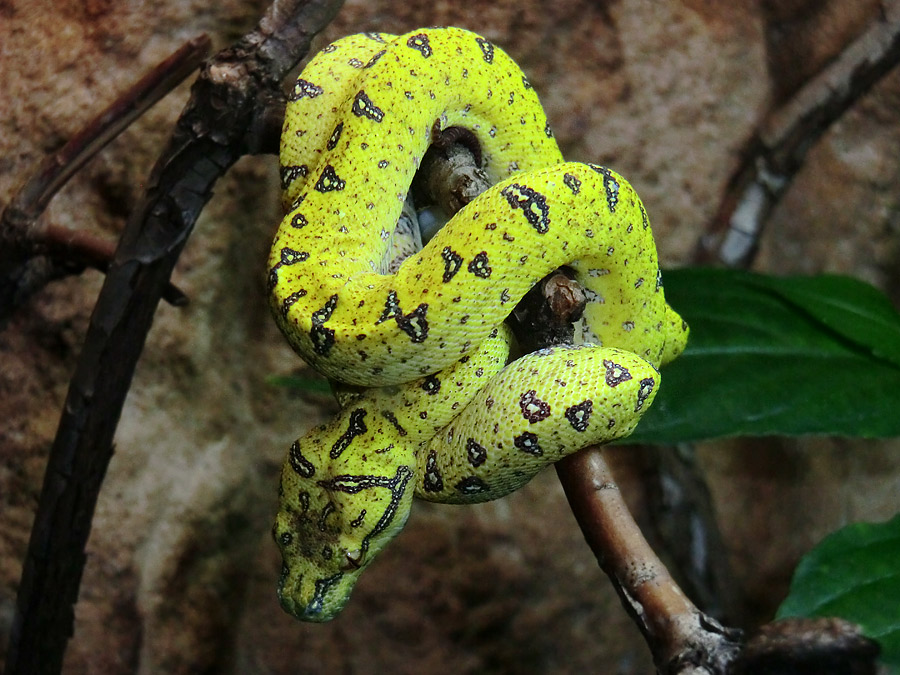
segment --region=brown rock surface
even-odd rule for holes
[[[292,394],[268,384],[266,378],[305,370],[275,330],[265,303],[262,271],[269,240],[278,218],[277,169],[273,157],[246,158],[218,186],[172,279],[192,298],[184,310],[161,305],[123,414],[115,454],[100,496],[66,669],[68,673],[308,672],[647,673],[649,654],[581,539],[552,471],[508,499],[472,508],[418,504],[405,531],[362,581],[343,617],[327,626],[301,625],[282,613],[273,594],[279,561],[269,534],[281,457],[292,439],[330,413],[327,397]],[[397,3],[352,0],[319,43],[361,29],[397,32],[423,25],[457,24],[481,32],[511,52],[539,91],[567,157],[613,164],[636,185],[653,219],[664,262],[683,265],[713,210],[743,141],[772,96],[797,85],[780,74],[808,54],[792,40],[790,55],[778,31],[795,30],[821,65],[866,24],[874,3],[749,3],[630,0],[556,3],[412,1]],[[219,48],[252,27],[266,3],[173,1],[142,3],[0,0],[0,204],[4,204],[32,167],[149,68],[197,32],[208,31]],[[779,601],[796,559],[825,533],[853,520],[885,518],[900,504],[900,454],[896,443],[808,439],[702,444],[700,451],[748,617],[765,618]],[[773,273],[843,271],[871,281],[900,301],[897,273],[900,75],[894,71],[815,147],[769,227],[758,267]],[[0,661],[5,653],[18,580],[48,448],[101,279],[96,272],[48,285],[0,331]],[[115,236],[187,95],[183,85],[89,164],[51,204],[50,222]],[[637,500],[641,489],[634,473],[623,470],[623,491]],[[828,37],[814,42],[803,29]]]

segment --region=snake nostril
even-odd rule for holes
[[[363,556],[361,551],[357,549],[358,550],[346,551],[345,554],[345,564],[341,567],[345,571],[349,571],[361,568],[362,564]]]

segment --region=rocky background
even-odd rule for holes
[[[551,470],[508,499],[476,507],[417,505],[405,531],[363,579],[343,617],[327,626],[302,625],[281,612],[273,591],[280,561],[269,534],[281,457],[292,440],[334,409],[326,396],[292,393],[268,383],[271,376],[305,372],[268,317],[262,273],[267,247],[279,218],[277,165],[273,156],[243,159],[217,188],[172,278],[192,299],[188,308],[160,307],[124,411],[113,458],[98,505],[66,668],[67,673],[416,673],[648,673],[649,653],[586,546]],[[756,121],[774,104],[783,100],[863,30],[880,8],[873,0],[804,0],[734,3],[723,0],[424,1],[350,0],[318,44],[358,30],[401,32],[423,25],[457,24],[480,32],[512,53],[540,93],[567,158],[609,163],[631,179],[651,214],[665,265],[686,264]],[[0,0],[0,206],[5,203],[44,154],[57,148],[116,95],[186,40],[205,30],[220,49],[254,26],[265,1]],[[747,625],[768,619],[784,594],[796,559],[825,534],[850,521],[887,518],[900,504],[900,447],[894,442],[814,438],[797,440],[745,440],[700,444],[698,451],[731,564],[730,592],[738,605],[734,621]],[[850,273],[880,286],[899,304],[900,72],[894,71],[819,141],[769,226],[756,269],[779,273]],[[92,272],[51,284],[0,329],[0,662],[4,657],[20,572],[48,450],[101,278]],[[116,236],[188,95],[184,84],[90,163],[54,201],[45,215],[52,223]],[[624,450],[616,450],[624,493],[641,509],[641,466]]]

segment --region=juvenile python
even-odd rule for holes
[[[423,29],[400,36],[375,33],[350,36],[325,47],[306,67],[291,91],[281,143],[281,172],[286,213],[271,247],[268,278],[271,306],[278,325],[298,354],[335,383],[342,411],[292,444],[282,472],[279,512],[272,532],[284,558],[278,594],[284,610],[303,620],[327,621],[343,608],[361,572],[406,522],[413,495],[437,502],[470,503],[494,499],[522,487],[539,469],[582,447],[627,436],[654,399],[660,382],[657,367],[679,355],[687,339],[687,326],[664,300],[654,242],[645,210],[631,186],[615,172],[592,164],[564,163],[535,92],[517,65],[497,46],[465,29]],[[494,186],[463,209],[421,249],[388,274],[392,258],[409,243],[395,226],[415,172],[434,134],[453,126],[469,129],[478,140],[482,165]],[[569,265],[591,301],[575,331],[578,347],[543,349],[507,364],[511,337],[503,322],[522,296],[540,279],[560,265]]]

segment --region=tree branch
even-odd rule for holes
[[[601,567],[610,579],[626,610],[638,626],[647,641],[659,672],[663,675],[698,673],[724,675],[740,648],[741,631],[724,627],[697,609],[684,594],[649,545],[629,512],[599,447],[591,447],[571,455],[556,463],[557,472],[577,521]]]
[[[837,59],[799,90],[785,105],[769,114],[746,144],[742,153],[743,159],[729,180],[716,214],[698,243],[695,260],[701,263],[719,262],[730,266],[748,267],[755,255],[760,236],[769,215],[779,202],[802,165],[808,151],[844,113],[900,62],[900,0],[887,0],[882,3],[881,16],[868,30],[844,50]]]
[[[153,169],[145,198],[130,217],[94,309],[83,350],[69,390],[56,437],[50,455],[21,580],[5,670],[8,675],[59,672],[74,619],[73,605],[76,601],[96,499],[112,453],[112,441],[126,395],[154,313],[176,261],[217,179],[244,153],[259,149],[261,122],[267,107],[281,98],[281,80],[308,49],[311,38],[331,20],[341,4],[335,1],[275,0],[257,29],[207,62],[193,87],[191,99],[178,121],[173,138]]]

